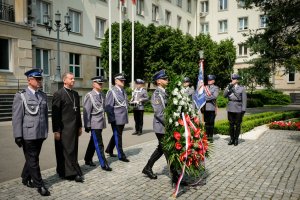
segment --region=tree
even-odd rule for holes
[[[262,60],[254,63],[258,63],[267,62],[273,73],[277,69],[275,68],[284,66],[287,73],[291,70],[300,70],[300,53],[299,49],[300,35],[300,17],[299,13],[300,7],[300,0],[245,0],[245,8],[248,9],[259,8],[264,12],[267,17],[266,19],[267,27],[263,30],[253,30],[246,36],[249,36],[246,43],[251,49],[253,54],[259,55]]]

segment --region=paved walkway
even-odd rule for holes
[[[188,189],[186,187],[185,191],[178,199],[249,199],[300,199],[300,132],[292,131],[284,131],[268,130],[256,140],[248,140],[242,139],[241,143],[236,147],[227,145],[228,138],[220,137],[216,134],[212,156],[207,162],[207,170],[208,176],[206,185]],[[156,163],[153,170],[158,173],[158,180],[151,180],[144,176],[141,171],[147,160],[155,148],[157,141],[150,141],[145,143],[129,147],[125,149],[127,155],[131,162],[127,163],[120,162],[114,158],[108,158],[114,171],[110,172],[102,171],[99,167],[93,168],[85,166],[82,161],[80,163],[84,172],[86,181],[83,183],[76,183],[72,181],[61,180],[55,173],[55,168],[48,169],[42,172],[43,177],[47,186],[51,192],[51,196],[42,199],[108,199],[126,199],[130,200],[139,199],[170,199],[173,191],[166,167],[166,162],[163,157]],[[21,179],[19,178],[5,182],[0,183],[0,199],[41,199],[38,193],[33,189],[27,188],[21,184]]]

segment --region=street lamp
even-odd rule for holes
[[[61,77],[60,58],[60,42],[59,33],[62,32],[67,31],[68,34],[68,36],[71,30],[70,24],[71,25],[70,17],[67,12],[66,15],[64,17],[64,26],[61,25],[61,14],[58,10],[55,14],[55,26],[53,29],[52,24],[52,20],[47,13],[43,15],[43,23],[46,27],[46,29],[49,33],[50,36],[51,30],[52,30],[55,32],[57,32],[57,65],[56,72],[54,80],[56,82],[62,82]]]
[[[199,50],[199,56],[200,60],[203,60],[204,58],[204,52],[201,48],[201,50]]]

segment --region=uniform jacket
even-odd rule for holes
[[[92,129],[102,129],[106,128],[105,113],[104,109],[105,103],[105,98],[102,92],[101,91],[98,95],[97,92],[94,90],[93,90],[87,94],[84,99],[83,106],[83,113],[84,123],[84,127],[89,127]],[[95,103],[94,106],[90,97],[90,93]]]
[[[247,98],[246,91],[244,87],[239,85],[235,85],[230,91],[227,86],[224,92],[224,97],[228,98],[229,101],[227,107],[227,111],[229,112],[233,112],[237,113],[242,112],[246,110],[247,102]]]
[[[206,111],[215,111],[217,105],[215,104],[218,102],[216,102],[219,92],[219,88],[217,86],[213,85],[207,85],[207,89],[210,91],[211,95],[209,97],[207,93],[205,93],[205,97],[206,101],[205,108]]]
[[[149,100],[148,95],[146,89],[142,88],[138,89],[137,88],[133,91],[132,96],[131,102],[136,101],[140,102],[135,106],[134,107],[133,109],[136,110],[144,110],[144,103]]]
[[[185,89],[185,93],[190,96],[194,95],[195,91],[193,87],[186,87]]]
[[[154,111],[153,128],[154,132],[163,134],[165,133],[164,122],[164,109],[166,105],[167,101],[167,95],[165,91],[162,88],[158,87],[157,88],[154,92],[151,99],[151,103]]]
[[[38,98],[27,88],[26,89],[17,93],[14,97],[12,112],[12,117],[13,133],[15,138],[21,137],[25,140],[29,140],[42,139],[47,138],[48,134],[48,113],[47,96],[44,92],[40,91],[36,91]],[[23,102],[22,97],[21,99],[21,94],[25,94],[24,95],[26,102]],[[33,114],[36,109],[38,108],[37,114]]]
[[[108,91],[106,95],[105,106],[105,110],[107,114],[109,123],[115,122],[117,126],[118,125],[123,125],[128,123],[128,106],[127,95],[124,89],[121,89],[121,90],[115,86],[113,86],[111,90]],[[114,95],[115,93],[115,97]]]

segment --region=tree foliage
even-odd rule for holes
[[[144,79],[148,82],[152,82],[152,77],[155,72],[161,69],[166,69],[169,75],[182,74],[190,77],[196,84],[199,69],[198,65],[199,59],[198,53],[200,49],[204,50],[205,62],[204,69],[205,75],[214,74],[217,76],[217,83],[223,89],[226,85],[233,70],[233,65],[236,58],[236,51],[232,40],[225,40],[218,43],[213,41],[210,36],[201,34],[194,38],[192,36],[183,34],[179,29],[174,29],[167,26],[156,26],[153,24],[148,25],[147,27],[138,22],[135,22],[135,78],[140,78]],[[131,22],[127,20],[122,25],[122,48],[123,52],[122,57],[122,67],[129,80],[131,79]],[[115,75],[119,70],[119,24],[115,22],[112,26],[112,70]],[[107,72],[108,70],[108,62],[109,56],[108,51],[108,30],[105,34],[105,38],[100,47],[102,65]]]
[[[259,64],[263,62],[267,62],[271,68],[271,71],[275,71],[277,67],[282,67],[283,65],[288,73],[291,70],[300,70],[300,53],[299,49],[300,35],[300,17],[299,13],[300,7],[300,0],[245,0],[245,9],[255,9],[259,8],[267,17],[267,27],[262,30],[252,30],[248,36],[247,43],[253,54],[256,54],[260,56],[261,62],[254,62],[254,64]]]

